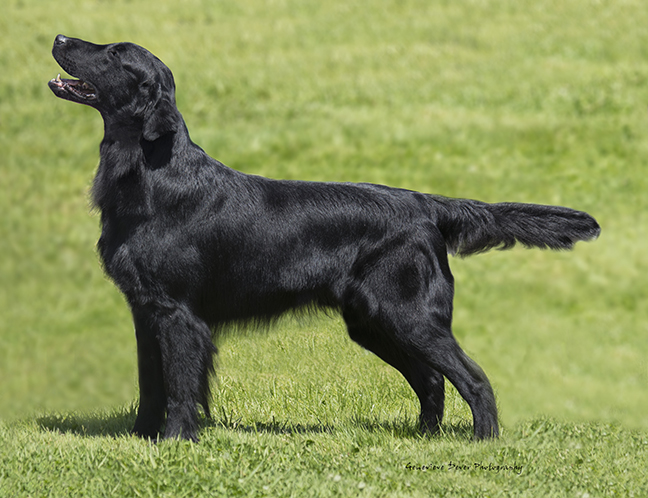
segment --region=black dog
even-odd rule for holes
[[[472,409],[476,439],[498,436],[497,408],[492,389],[483,370],[462,351],[451,332],[453,281],[447,258],[448,251],[464,256],[494,248],[507,249],[519,242],[528,247],[570,249],[576,241],[597,238],[601,228],[587,213],[560,207],[510,203],[491,204],[447,198],[370,184],[322,183],[271,180],[234,171],[211,158],[192,142],[175,101],[175,85],[171,70],[143,47],[127,43],[100,45],[58,35],[52,53],[63,69],[79,80],[55,78],[48,84],[56,96],[96,108],[104,119],[105,135],[100,147],[101,158],[91,194],[101,213],[102,233],[98,246],[107,273],[124,293],[132,309],[137,337],[140,395],[139,411],[133,432],[155,439],[167,418],[164,436],[197,440],[197,404],[202,405],[209,416],[209,376],[213,369],[212,333],[234,321],[266,322],[291,309],[321,307],[340,310],[352,339],[400,371],[416,393],[421,403],[420,424],[424,431],[436,432],[444,412],[444,376],[455,386]]]

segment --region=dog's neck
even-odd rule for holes
[[[105,121],[105,134],[100,146],[100,163],[93,183],[92,194],[93,204],[106,216],[118,213],[122,215],[128,214],[144,215],[149,209],[151,175],[157,170],[156,177],[173,167],[172,157],[187,159],[192,154],[205,153],[191,142],[186,126],[182,126],[178,131],[168,133],[153,141],[143,139],[142,128],[133,123],[128,124]]]

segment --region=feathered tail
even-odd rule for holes
[[[563,250],[571,249],[576,242],[595,239],[600,233],[600,227],[594,218],[587,213],[564,207],[516,203],[501,203],[491,204],[470,200],[432,197],[437,224],[446,241],[449,252],[462,256],[466,256],[486,251],[490,249],[509,249],[519,242],[525,246]]]

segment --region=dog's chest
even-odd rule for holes
[[[178,229],[163,230],[156,227],[142,225],[127,233],[123,233],[111,227],[110,223],[106,223],[98,244],[99,250],[106,272],[126,296],[133,302],[146,301],[153,296],[165,295],[175,298],[180,297],[203,277],[200,272],[201,258],[198,249],[192,244],[189,236]]]

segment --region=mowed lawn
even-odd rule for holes
[[[81,1],[7,0],[0,18],[0,401],[0,496],[646,496],[648,492],[648,289],[644,276],[648,267],[648,179],[648,4],[639,0],[616,2],[585,0],[315,2],[291,0]],[[97,111],[54,98],[45,83],[61,71],[49,52],[57,33],[103,43],[131,40],[152,50],[175,72],[178,104],[194,141],[222,162],[247,173],[290,179],[373,182],[456,197],[564,205],[591,212],[603,226],[600,239],[564,253],[517,249],[450,261],[456,278],[454,331],[462,346],[486,371],[496,391],[503,430],[499,442],[471,442],[472,420],[467,406],[449,384],[442,434],[427,439],[416,432],[418,400],[398,373],[349,340],[338,316],[286,317],[268,331],[239,331],[222,338],[214,389],[214,421],[204,421],[200,443],[168,442],[152,444],[129,436],[137,401],[135,340],[129,311],[122,297],[104,276],[94,248],[101,228],[88,196],[102,136],[102,121]]]

